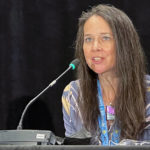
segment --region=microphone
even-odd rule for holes
[[[74,59],[69,65],[69,67],[60,75],[54,80],[42,91],[35,97],[29,101],[29,102],[24,109],[19,122],[18,127],[17,125],[17,130],[21,130],[23,127],[23,125],[22,125],[24,117],[28,109],[31,105],[31,104],[35,102],[39,96],[40,96],[49,88],[55,85],[58,80],[71,69],[73,70],[77,69],[76,68],[79,64],[79,60],[78,59]]]

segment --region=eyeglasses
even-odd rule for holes
[[[84,44],[91,46],[95,44],[97,41],[97,45],[98,44],[103,47],[107,47],[111,45],[114,40],[113,36],[111,34],[107,33],[102,33],[100,34],[94,34],[96,35],[90,34],[86,34],[84,37]]]

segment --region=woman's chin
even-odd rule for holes
[[[105,72],[104,70],[100,69],[94,69],[93,71],[98,74],[101,74]]]
[[[104,73],[106,71],[106,67],[102,65],[100,65],[92,64],[90,68],[95,72],[95,73],[100,74]]]
[[[102,76],[102,74],[105,75],[114,75],[115,71],[113,70],[108,70],[104,69],[100,68],[102,69],[95,69],[97,68],[93,69],[94,72],[99,75],[101,74]]]

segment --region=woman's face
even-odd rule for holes
[[[85,23],[84,28],[84,38],[83,49],[85,58],[88,65],[95,73],[100,74],[107,73],[111,73],[114,71],[116,60],[116,53],[115,42],[111,29],[108,24],[102,17],[94,15],[95,16],[90,17]]]

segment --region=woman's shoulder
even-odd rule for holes
[[[145,78],[146,82],[150,87],[150,75],[147,74],[146,76],[145,74]]]
[[[74,80],[76,81],[71,81],[64,89],[62,97],[62,100],[69,103],[73,103],[77,100],[79,93],[79,80]]]
[[[150,93],[150,75],[146,75],[145,77],[146,87],[146,93]]]
[[[71,81],[64,89],[63,93],[65,94],[66,93],[72,93],[70,94],[75,93],[79,90],[79,80],[74,80],[76,81]]]
[[[77,102],[79,89],[79,80],[74,80],[76,81],[71,81],[64,89],[62,96],[62,103],[64,108],[68,115],[70,115],[71,110],[73,107],[74,111],[76,109],[75,106],[77,106]]]
[[[146,122],[149,122],[150,120],[150,75],[147,75],[145,76],[146,80]]]
[[[150,75],[146,75],[145,77],[146,85],[146,92],[147,104],[150,103]]]

